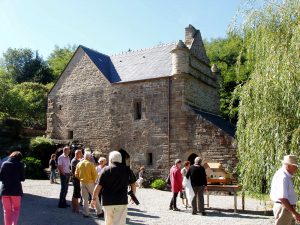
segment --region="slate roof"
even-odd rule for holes
[[[194,112],[210,122],[216,126],[221,129],[226,133],[232,137],[236,137],[235,136],[236,127],[227,120],[226,120],[220,116],[215,115],[198,109],[192,106],[190,106]]]
[[[116,83],[134,81],[157,78],[171,76],[172,66],[171,54],[171,50],[175,48],[176,44],[174,43],[172,44],[162,45],[147,49],[138,51],[133,51],[111,56],[108,56],[83,46],[80,46],[84,51],[87,54],[97,67],[105,76],[111,83]]]

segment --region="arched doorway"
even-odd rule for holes
[[[194,163],[194,161],[197,156],[198,158],[198,155],[194,153],[192,153],[188,158],[188,160],[191,164],[192,166]]]
[[[130,156],[124,149],[120,149],[119,152],[121,153],[122,159],[122,164],[128,166],[130,166]]]

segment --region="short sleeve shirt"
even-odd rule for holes
[[[75,172],[77,164],[81,161],[79,160],[74,157],[71,161],[71,170],[73,175],[75,175]]]
[[[296,205],[296,193],[295,193],[292,179],[292,175],[283,167],[282,166],[275,174],[272,180],[271,186],[271,190],[270,194],[271,200],[275,202],[282,198],[284,198],[288,200],[291,205]]]
[[[66,156],[63,154],[59,156],[58,159],[58,166],[62,166],[62,169],[64,173],[69,174],[70,172],[70,161],[69,156]]]
[[[128,198],[127,194],[128,190],[128,185],[136,182],[136,178],[130,168],[124,165],[118,164],[116,165],[106,166],[101,173],[101,176],[98,182],[98,184],[102,186],[102,198],[103,206],[114,205],[127,205],[128,203]]]

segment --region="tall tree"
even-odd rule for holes
[[[28,82],[36,82],[44,84],[51,82],[53,79],[52,73],[48,65],[39,54],[38,51],[34,52],[30,49],[26,48],[22,49],[15,49],[9,48],[3,55],[4,58],[2,63],[8,75],[11,79],[17,83]]]
[[[75,51],[76,47],[74,46],[69,46],[61,48],[60,47],[56,45],[55,48],[48,58],[48,62],[51,69],[53,71],[54,79],[57,80],[59,76],[60,76],[67,64],[70,60]]]
[[[264,6],[259,9],[253,9],[249,13],[243,29],[247,51],[247,57],[254,66],[248,82],[242,87],[241,91],[237,132],[239,165],[240,179],[245,189],[253,193],[268,193],[272,177],[275,171],[280,167],[283,156],[291,153],[299,155],[300,137],[300,65],[299,61],[300,57],[300,10],[300,2],[296,0],[286,0],[284,1],[266,1]],[[298,177],[295,184],[300,185]]]

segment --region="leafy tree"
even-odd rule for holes
[[[47,95],[49,89],[44,85],[36,83],[29,82],[25,82],[20,84],[15,85],[9,90],[8,95],[7,111],[9,116],[21,119],[24,125],[25,126],[32,127],[45,128],[46,124]]]
[[[220,103],[222,115],[226,118],[230,119],[232,123],[237,123],[238,108],[239,100],[239,96],[236,91],[234,95],[235,88],[240,85],[243,85],[248,78],[249,74],[249,69],[247,69],[247,61],[243,54],[242,58],[240,55],[243,50],[243,40],[241,36],[232,34],[229,33],[227,38],[221,39],[214,39],[209,42],[205,42],[206,51],[209,58],[212,64],[216,64],[221,71],[222,79],[221,83],[220,98],[221,96]],[[238,62],[240,65],[238,71],[237,68]]]
[[[53,72],[53,74],[56,81],[60,75],[63,71],[67,64],[70,60],[76,49],[76,47],[74,46],[69,46],[62,48],[56,45],[55,48],[48,58],[48,62],[50,67]]]
[[[5,69],[7,74],[13,81],[17,83],[28,82],[36,82],[44,84],[53,81],[52,73],[48,65],[42,58],[38,53],[38,51],[34,52],[30,49],[26,48],[22,49],[14,49],[10,48],[2,55],[4,56],[3,63],[2,63]]]
[[[0,68],[0,120],[1,120],[6,117],[7,117],[9,111],[7,106],[9,102],[9,100],[8,93],[12,86],[13,85],[11,80],[7,78],[6,74],[4,70],[5,69]]]
[[[266,193],[269,191],[271,180],[275,172],[281,165],[281,161],[284,155],[292,153],[299,156],[300,136],[300,64],[299,62],[300,52],[299,46],[300,40],[300,2],[295,0],[288,0],[284,1],[267,1],[265,5],[261,8],[251,10],[248,16],[242,31],[245,38],[244,42],[247,49],[246,55],[248,59],[253,65],[253,71],[250,76],[250,80],[241,88],[240,104],[239,109],[239,117],[237,129],[238,151],[240,180],[246,191],[254,193]],[[296,177],[296,187],[300,184],[299,177]]]

